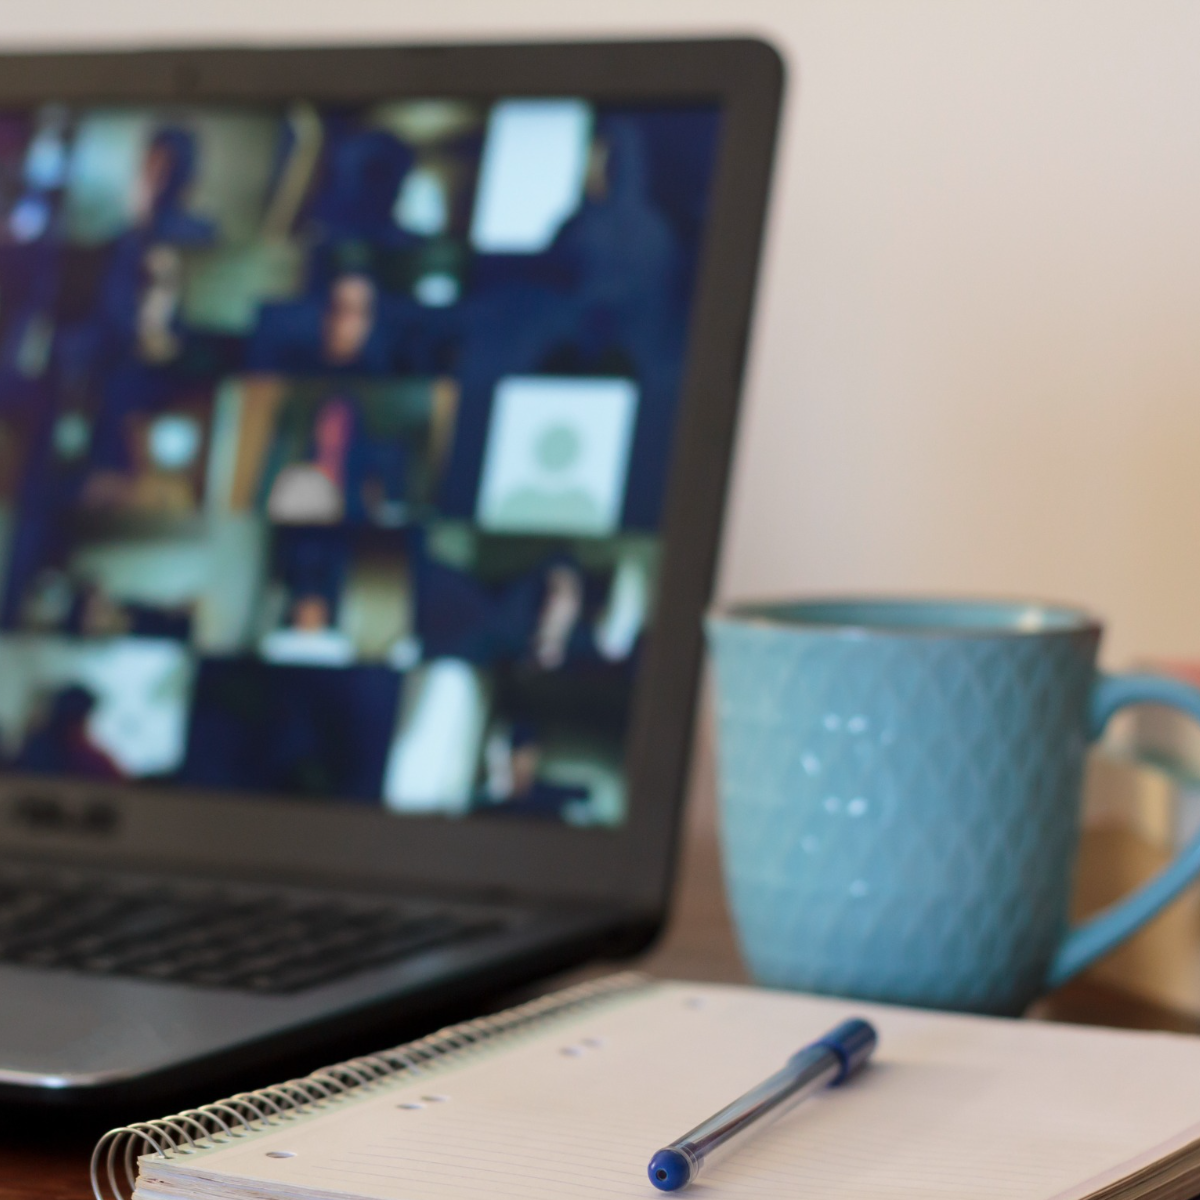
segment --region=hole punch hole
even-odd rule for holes
[[[424,1108],[424,1104],[417,1102],[404,1102],[397,1105],[397,1108],[404,1110],[420,1110]]]
[[[296,1157],[296,1152],[281,1150],[276,1150],[272,1151],[267,1151],[265,1156],[274,1159],[287,1159]]]
[[[583,1050],[581,1046],[575,1045],[560,1048],[560,1054],[564,1056],[576,1058],[582,1056]]]
[[[434,1104],[446,1103],[451,1098],[442,1094],[429,1094],[421,1097],[421,1100],[427,1103]]]

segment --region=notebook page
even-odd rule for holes
[[[309,1120],[214,1151],[166,1162],[143,1158],[137,1200],[166,1196],[351,1197],[367,1200],[588,1200],[660,1197],[645,1177],[651,1152],[678,1137],[782,1065],[793,1051],[848,1015],[866,1015],[879,1027],[880,1045],[871,1066],[847,1084],[806,1102],[702,1177],[689,1193],[701,1200],[818,1195],[829,1200],[939,1200],[1080,1197],[1200,1135],[1200,1040],[928,1013],[740,988],[668,984],[545,1028],[536,1035]]]

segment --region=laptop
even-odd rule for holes
[[[3,56],[0,72],[0,1099],[104,1102],[177,1088],[366,1029],[437,1017],[598,955],[631,954],[651,941],[666,913],[702,645],[701,620],[713,574],[783,75],[776,52],[753,39],[656,43],[205,50]]]

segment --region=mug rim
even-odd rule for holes
[[[1027,638],[1086,633],[1100,636],[1103,626],[1100,618],[1075,604],[1026,598],[924,594],[913,595],[836,593],[827,595],[811,594],[782,598],[736,601],[712,606],[707,619],[767,629],[816,631],[831,636],[877,636],[927,638]],[[955,608],[980,616],[988,611],[1008,613],[1009,620],[952,623],[934,620],[921,623],[899,619],[900,610]],[[845,619],[817,617],[814,611],[848,609]],[[866,619],[866,610],[874,610],[878,617]],[[892,620],[885,619],[890,609]]]

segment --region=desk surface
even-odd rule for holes
[[[674,919],[665,937],[637,966],[653,974],[718,982],[740,982],[747,978],[738,958],[720,886],[716,847],[711,837],[695,831],[686,840]],[[104,1120],[60,1122],[54,1114],[38,1114],[37,1118],[18,1117],[15,1122],[0,1112],[0,1199],[5,1200],[86,1200],[90,1194],[86,1166],[93,1142],[111,1123]],[[1038,1005],[1038,1015],[1058,1020],[1139,1028],[1155,1028],[1200,1033],[1200,1023],[1085,979],[1068,986]],[[602,972],[600,968],[590,968],[555,983],[567,983]]]

